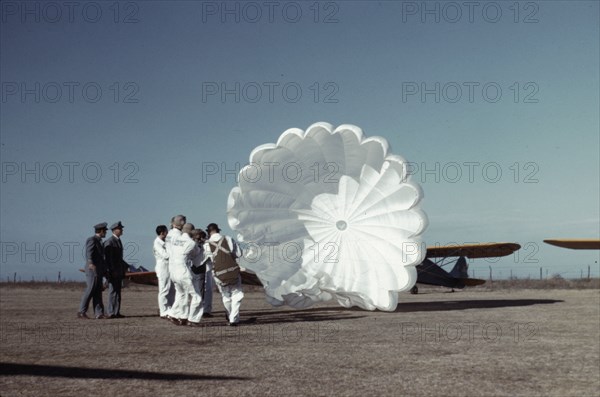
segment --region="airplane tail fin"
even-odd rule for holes
[[[453,277],[462,279],[463,278],[468,278],[468,266],[466,258],[461,256],[457,261],[454,267],[450,272],[449,274]]]

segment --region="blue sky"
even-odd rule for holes
[[[151,244],[155,226],[182,212],[197,226],[215,222],[226,226],[226,199],[235,182],[232,174],[203,175],[203,168],[217,163],[219,172],[245,164],[253,147],[275,140],[291,126],[304,129],[316,121],[357,124],[368,135],[384,136],[394,151],[409,160],[426,195],[423,205],[431,223],[424,236],[428,245],[512,240],[524,246],[519,254],[496,261],[476,260],[470,264],[476,276],[487,276],[491,264],[496,277],[539,275],[540,271],[576,278],[589,264],[597,277],[599,252],[569,251],[545,245],[542,239],[567,237],[600,238],[599,9],[598,1],[477,2],[470,11],[462,2],[314,1],[279,2],[109,1],[59,3],[2,1],[0,66],[2,89],[0,117],[2,175],[0,201],[2,254],[0,277],[55,278],[58,271],[75,280],[82,262],[81,250],[95,223],[123,221],[128,260],[152,268]]]

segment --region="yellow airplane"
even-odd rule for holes
[[[581,250],[587,250],[600,249],[600,239],[547,239],[543,241],[548,244],[564,248],[574,249]]]

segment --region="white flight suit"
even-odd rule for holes
[[[174,297],[174,289],[171,282],[170,277],[168,263],[168,255],[166,247],[166,242],[157,237],[155,238],[153,246],[153,253],[156,261],[155,270],[158,280],[158,305],[161,318],[167,315],[173,303]]]
[[[167,252],[168,260],[168,264],[170,264],[170,251],[173,243],[176,239],[180,237],[182,233],[180,229],[175,228],[171,228],[168,233],[165,239],[165,247]],[[169,265],[169,282],[170,286],[169,287],[170,291],[168,295],[168,300],[167,305],[170,307],[166,314],[166,315],[171,316],[171,310],[174,304],[175,296],[175,291],[174,284],[172,280],[172,275]]]
[[[192,269],[201,267],[202,265],[206,265],[207,260],[203,246],[198,245],[191,259],[191,264],[190,268],[192,276],[192,281],[194,292],[191,296],[192,302],[190,305],[190,315],[188,319],[190,321],[198,322],[206,311],[206,307],[204,299],[205,293],[204,289],[206,281],[206,270],[198,274],[194,271]],[[199,308],[195,306],[194,301],[196,295],[199,295],[201,299],[199,303],[201,307],[201,313],[198,317]],[[195,270],[200,272],[201,269]],[[196,315],[192,314],[196,311]],[[193,318],[198,318],[197,320]]]
[[[170,264],[171,260],[171,251],[173,243],[176,240],[180,237],[182,233],[181,230],[175,228],[171,228],[173,229],[170,229],[165,239],[165,247],[167,252],[167,256],[169,257],[168,263]],[[169,273],[172,277],[171,273],[170,266],[169,267]]]
[[[202,249],[198,247],[195,241],[186,233],[182,233],[180,237],[173,241],[170,254],[169,268],[172,280],[175,286],[175,302],[171,311],[171,317],[196,323],[201,321],[203,313],[203,305],[201,291],[201,287],[198,278],[195,278],[190,268],[195,263],[201,263],[202,259]]]
[[[215,275],[214,279],[221,294],[224,307],[226,311],[229,323],[239,323],[239,315],[241,303],[244,296],[241,284],[241,277],[239,277],[237,283],[232,285],[223,285]],[[235,241],[230,236],[224,236],[234,258],[238,258],[242,256],[242,251]],[[210,236],[209,241],[217,243],[223,236],[219,233],[215,233]],[[212,251],[215,247],[211,247],[212,258],[216,255]],[[219,255],[225,254],[222,251]]]

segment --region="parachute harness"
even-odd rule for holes
[[[239,266],[234,262],[229,249],[222,246],[225,240],[225,237],[223,237],[216,243],[209,240],[209,246],[216,248],[213,250],[211,250],[214,256],[215,268],[213,271],[216,278],[229,272],[233,272],[239,269]],[[221,269],[217,270],[217,264],[221,264],[221,261],[216,259],[227,259],[217,256],[221,252],[227,254],[226,258],[230,258],[230,260],[236,265]]]

